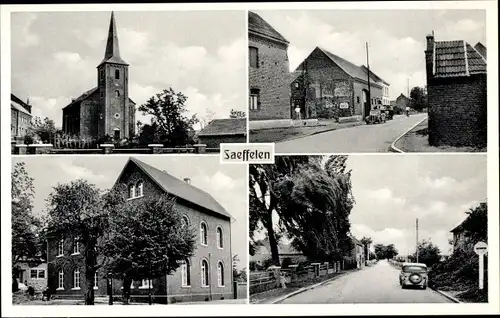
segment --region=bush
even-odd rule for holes
[[[291,258],[287,257],[285,258],[284,258],[281,264],[281,266],[283,269],[290,268],[288,267],[294,263],[292,261]]]

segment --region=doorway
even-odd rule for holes
[[[364,114],[363,118],[364,118],[370,115],[371,107],[369,100],[369,95],[368,90],[364,89],[362,91],[363,110],[363,114]]]
[[[120,130],[119,129],[115,129],[114,132],[114,139],[116,140],[120,140],[121,138],[120,134]]]

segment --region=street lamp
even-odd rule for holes
[[[108,274],[108,289],[109,301],[109,305],[113,305],[113,287],[112,274],[110,271]]]

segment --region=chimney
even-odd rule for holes
[[[191,184],[191,179],[189,178],[184,178],[184,181],[189,184]]]
[[[426,38],[426,42],[427,44],[425,52],[426,64],[426,71],[427,83],[429,83],[429,80],[432,79],[434,72],[434,48],[435,44],[434,35],[434,31],[432,31],[432,34],[427,35]]]

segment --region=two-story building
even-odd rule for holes
[[[291,115],[289,81],[289,63],[287,51],[289,42],[267,22],[256,13],[249,11],[248,16],[249,70],[249,115],[250,125],[252,125],[252,121],[270,121],[291,120]]]
[[[381,99],[382,106],[386,107],[390,106],[390,84],[372,71],[371,69],[370,71],[371,77],[377,84],[382,86],[382,101]],[[363,70],[368,73],[368,69],[366,66],[362,65]]]
[[[463,250],[472,250],[473,248],[474,242],[472,242],[463,225],[465,221],[465,220],[462,222],[450,231],[453,235],[453,241],[452,239],[453,248],[453,252],[460,249]],[[479,204],[481,208],[485,208],[487,203],[483,202]]]
[[[427,36],[427,47],[425,51],[427,85],[429,144],[433,146],[440,146],[444,145],[459,147],[485,147],[487,139],[487,67],[486,58],[474,47],[462,40],[452,41],[436,41],[433,34]],[[484,45],[475,45],[486,55]]]
[[[32,106],[27,102],[23,101],[15,95],[11,93],[11,139],[19,143],[22,143],[31,126],[32,114],[31,115]]]
[[[115,187],[121,184],[126,185],[128,190],[128,200],[136,200],[153,195],[168,194],[176,198],[176,208],[182,212],[182,223],[193,228],[196,232],[195,251],[193,256],[185,261],[172,275],[134,281],[131,287],[131,301],[147,301],[150,288],[156,302],[175,302],[217,300],[233,298],[232,258],[231,249],[231,216],[211,195],[192,185],[190,179],[180,180],[167,173],[131,157],[123,168],[115,183]],[[49,287],[56,291],[55,297],[82,297],[85,289],[85,269],[83,265],[82,244],[76,236],[48,240]],[[94,278],[94,288],[96,296],[107,296],[107,273],[97,272]],[[113,279],[113,295],[122,295],[122,281]]]
[[[305,118],[332,118],[351,117],[355,116],[360,120],[370,114],[370,110],[382,105],[383,89],[383,80],[378,81],[372,71],[370,76],[365,66],[358,66],[320,47],[316,47],[310,54],[297,68],[293,73],[294,77],[291,82],[291,100],[292,108],[300,108],[301,112]]]

